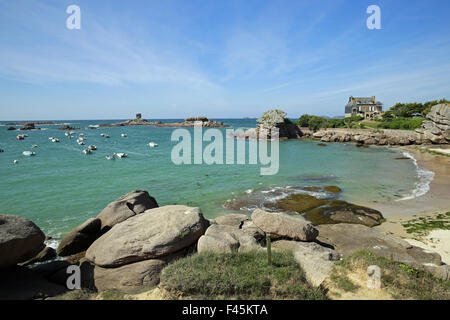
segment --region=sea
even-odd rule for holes
[[[175,128],[146,126],[110,127],[97,127],[102,124],[124,121],[119,119],[79,121],[57,120],[58,125],[36,125],[42,130],[22,131],[8,131],[7,122],[0,122],[0,148],[4,150],[0,155],[0,213],[17,215],[30,219],[57,242],[66,233],[87,219],[97,215],[108,203],[133,190],[147,190],[157,201],[160,206],[178,204],[200,207],[205,217],[212,218],[229,212],[224,206],[225,202],[256,192],[266,196],[266,201],[274,201],[306,186],[322,186],[335,185],[343,189],[338,198],[351,202],[378,202],[405,201],[428,192],[433,173],[419,167],[412,156],[398,149],[385,147],[358,148],[353,143],[329,143],[324,147],[312,140],[292,140],[279,142],[279,172],[274,175],[261,175],[261,164],[201,164],[175,164],[171,157],[172,150],[179,142],[170,140]],[[247,129],[256,127],[256,119],[214,119],[226,123],[233,129]],[[73,140],[65,136],[65,131],[57,130],[63,123],[77,128]],[[126,153],[129,157],[108,161],[105,157],[114,153]],[[98,149],[87,156],[81,151],[90,145],[95,145]],[[86,146],[79,146],[76,141],[80,133],[84,134]],[[151,119],[166,122],[179,122],[183,119]],[[15,139],[18,134],[28,134],[24,140]],[[23,156],[24,151],[36,152],[34,156]],[[150,148],[148,142],[156,142],[158,147]],[[225,128],[218,128],[223,133],[225,146],[226,139]],[[59,139],[59,143],[51,142],[50,137]],[[208,147],[208,142],[203,142],[203,148]],[[193,134],[193,128],[186,128],[189,132]],[[106,139],[102,134],[111,136]]]

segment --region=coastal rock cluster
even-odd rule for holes
[[[379,255],[422,269],[428,270],[443,278],[448,278],[448,273],[438,254],[410,245],[404,241],[361,224],[345,223],[315,225],[300,215],[287,212],[271,212],[259,209],[254,210],[250,216],[245,214],[227,214],[210,221],[204,218],[200,208],[178,205],[171,205],[159,207],[155,199],[146,192],[137,190],[129,193],[110,203],[98,216],[91,218],[68,233],[61,242],[58,251],[60,258],[49,262],[25,266],[18,265],[36,257],[41,257],[34,262],[53,258],[44,243],[46,237],[39,228],[29,220],[10,215],[0,215],[0,298],[21,299],[38,299],[58,295],[67,291],[68,267],[75,264],[81,271],[81,287],[95,292],[114,288],[126,293],[134,293],[150,289],[159,283],[161,272],[168,263],[196,252],[242,252],[250,250],[265,250],[267,236],[271,237],[273,250],[292,250],[296,261],[301,265],[310,284],[319,286],[339,259],[358,250],[367,249]]]
[[[210,120],[206,117],[202,116],[192,117],[186,118],[184,122],[164,123],[160,121],[150,121],[143,119],[141,114],[137,114],[135,119],[128,120],[123,122],[106,124],[101,124],[100,127],[110,127],[133,126],[141,126],[145,125],[161,127],[194,127],[195,124],[200,124],[204,127],[208,127],[212,128],[217,127],[229,127],[225,124],[223,122]]]
[[[450,142],[450,104],[440,104],[432,107],[430,112],[426,115],[428,120],[423,121],[422,128],[415,131],[424,136],[424,140],[428,140],[434,143],[441,144],[445,144]]]
[[[299,128],[286,117],[287,114],[283,111],[278,109],[272,109],[274,110],[269,110],[263,113],[263,115],[257,120],[258,126],[255,128],[250,129],[243,132],[235,132],[230,136],[240,139],[278,139],[282,140],[293,139],[297,139],[301,137],[302,133]],[[278,129],[278,134],[274,135],[273,129]]]

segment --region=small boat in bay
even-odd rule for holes
[[[158,144],[155,142],[151,142],[147,145],[149,145],[149,147],[158,147]]]
[[[129,156],[125,153],[118,153],[116,154],[118,158],[125,158]]]
[[[25,156],[33,156],[37,153],[29,151],[28,151],[24,151],[22,154]]]

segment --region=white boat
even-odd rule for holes
[[[25,139],[25,135],[17,135],[16,139],[19,140],[24,140]]]
[[[115,160],[115,155],[109,156],[109,155],[105,157],[107,160]]]
[[[77,141],[78,145],[84,145],[86,144],[82,141]]]
[[[14,164],[18,164],[20,162],[18,160],[14,160],[13,162]]]
[[[97,150],[97,147],[95,145],[91,145],[87,148],[90,149],[92,151]]]
[[[99,134],[103,137],[105,136],[105,133],[103,133]]]
[[[83,137],[84,135],[84,133],[79,133],[79,137]]]
[[[122,133],[121,136],[123,137],[127,137],[127,134]]]
[[[38,145],[32,145],[32,148],[38,148]]]
[[[56,143],[60,142],[58,138],[53,138],[51,141],[54,143]]]
[[[92,152],[92,150],[88,148],[86,149],[85,149],[82,151],[85,155],[93,153]]]
[[[52,140],[54,139],[54,137],[50,137],[47,139]]]
[[[22,154],[25,156],[33,156],[37,153],[29,151],[28,151],[24,151]]]
[[[125,153],[118,153],[116,154],[118,158],[126,158],[128,155]]]
[[[69,136],[71,134],[69,132],[65,132],[65,136]]]
[[[150,146],[148,147],[158,147],[158,144],[154,142],[150,142],[148,145]]]

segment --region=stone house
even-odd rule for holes
[[[380,117],[382,113],[382,103],[376,100],[375,96],[369,97],[356,97],[350,96],[347,104],[345,107],[345,117],[360,116],[366,119],[374,119]]]

